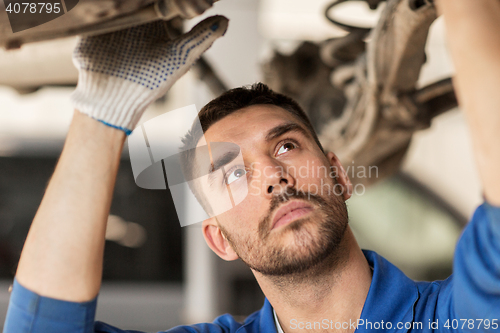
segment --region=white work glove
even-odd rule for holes
[[[213,16],[202,21],[189,32],[174,40],[170,40],[165,26],[166,22],[159,21],[103,35],[81,38],[74,52],[73,61],[79,72],[78,86],[71,96],[71,101],[77,110],[112,127],[120,129],[129,134],[135,127],[145,109],[154,101],[165,94],[170,88],[212,44],[215,40],[225,34],[229,20],[222,16]]]

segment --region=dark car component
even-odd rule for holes
[[[80,0],[74,8],[56,19],[41,25],[15,33],[13,33],[4,3],[0,0],[0,46],[7,49],[18,48],[25,43],[79,35],[99,34],[114,31],[160,19],[169,20],[176,17],[191,18],[199,15],[212,6],[214,0]]]
[[[313,123],[326,150],[335,151],[345,166],[358,170],[354,174],[348,173],[354,182],[368,185],[393,174],[398,171],[414,132],[429,127],[432,118],[458,105],[450,78],[417,90],[417,83],[421,69],[426,60],[425,47],[430,27],[437,17],[435,6],[427,0],[388,0],[378,23],[372,30],[354,27],[329,19],[334,23],[348,31],[348,36],[327,40],[318,45],[307,42],[302,44],[291,57],[276,53],[271,61],[264,65],[265,81],[274,89],[294,97],[305,108]],[[377,168],[377,177],[367,177],[368,169]],[[369,5],[373,10],[381,1],[369,0]],[[340,0],[328,7],[326,12],[332,7],[347,0]],[[363,41],[370,33],[368,42]]]

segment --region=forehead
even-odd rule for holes
[[[286,122],[294,122],[305,128],[302,122],[294,115],[280,107],[273,105],[254,105],[236,111],[211,125],[204,135],[206,140],[210,142],[231,142],[239,145],[246,142],[250,139],[257,140],[263,140],[269,131],[276,126]],[[206,144],[203,139],[197,145]]]

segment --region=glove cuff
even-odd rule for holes
[[[138,122],[143,111],[150,102],[151,91],[138,83],[104,73],[95,72],[91,72],[81,69],[77,87],[70,97],[72,103],[75,108],[81,112],[108,125],[112,124],[114,128],[121,129],[129,133],[134,129]]]

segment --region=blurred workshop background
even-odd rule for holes
[[[213,320],[217,315],[228,312],[243,318],[262,306],[263,296],[250,271],[240,262],[227,263],[215,256],[205,244],[198,225],[181,228],[168,191],[143,190],[135,185],[126,148],[119,173],[109,220],[104,266],[104,280],[98,307],[97,319],[125,329],[152,331],[164,330],[177,325]],[[451,273],[454,248],[461,231],[477,205],[481,203],[481,190],[474,162],[469,133],[462,113],[456,109],[434,118],[430,127],[414,135],[400,172],[367,188],[364,193],[349,200],[350,223],[362,248],[375,250],[402,269],[410,277],[420,280],[444,279]],[[78,74],[71,61],[71,54],[76,41],[74,37],[29,44],[17,50],[0,50],[0,329],[4,319],[9,297],[8,288],[12,281],[25,237],[60,153],[72,114],[69,97],[76,83]],[[230,18],[230,27],[225,37],[215,43],[204,57],[228,88],[245,85],[262,80],[261,64],[270,58],[274,50],[290,55],[302,41],[318,42],[346,34],[325,19],[324,10],[330,0],[221,0],[202,15],[186,22],[189,28],[208,15],[221,14]],[[167,95],[148,109],[143,121],[168,111],[194,103],[199,109],[214,96],[208,87],[190,72],[177,83]],[[442,19],[433,22],[427,45],[427,62],[422,69],[419,82],[420,86],[448,77],[454,72],[447,50]],[[364,3],[353,3],[340,9],[338,14],[357,24],[371,26],[375,23],[380,10],[371,12]]]

